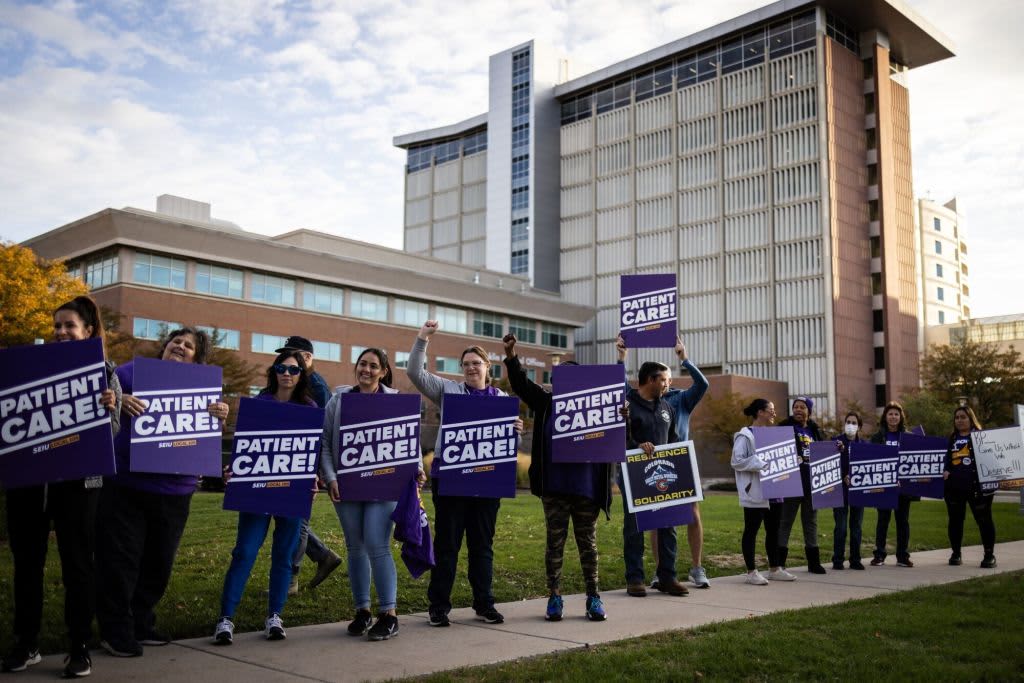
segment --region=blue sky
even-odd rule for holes
[[[535,37],[570,56],[575,76],[686,35],[765,4],[764,0],[681,1],[567,0],[494,2],[473,0],[454,6],[434,0],[359,2],[244,0],[205,0],[30,3],[0,0],[0,239],[21,240],[105,208],[129,206],[152,209],[159,193],[177,194],[213,203],[213,215],[263,234],[305,227],[401,247],[403,152],[391,146],[393,135],[455,122],[486,111],[488,55]],[[1024,77],[1018,13],[1013,0],[904,0],[954,41],[958,57],[910,73],[915,193],[943,202],[956,195],[966,216],[972,313],[979,316],[1020,312],[1021,269],[1016,263],[1024,238],[1013,226],[1024,211]]]

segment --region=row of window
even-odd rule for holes
[[[439,164],[458,158],[461,154],[466,156],[487,150],[487,129],[466,134],[458,138],[411,147],[407,151],[407,174],[429,167],[434,163]]]

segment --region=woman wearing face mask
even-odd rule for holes
[[[883,412],[883,420],[878,432],[870,438],[872,443],[899,447],[900,435],[907,431],[904,408],[897,402],[893,401],[887,404]],[[909,517],[910,505],[914,498],[900,494],[895,512],[897,540],[896,550],[897,566],[911,569],[914,565],[909,556],[909,538],[910,532]],[[887,533],[893,510],[879,509],[876,530],[876,546],[873,553],[874,557],[871,562],[871,566],[879,566],[883,564],[887,555],[886,547]]]
[[[117,375],[124,390],[122,411],[126,426],[114,441],[117,472],[103,489],[98,507],[96,560],[98,569],[97,617],[102,647],[111,655],[125,657],[142,656],[144,646],[165,646],[171,639],[156,629],[155,607],[166,591],[176,554],[188,517],[192,495],[198,483],[198,476],[135,472],[130,471],[130,449],[131,429],[127,428],[127,421],[144,413],[148,405],[145,400],[132,395],[134,360],[117,367]],[[211,345],[207,333],[192,327],[181,327],[166,334],[158,356],[163,361],[205,364]],[[228,416],[228,405],[221,401],[208,405],[208,413],[223,422]]]
[[[979,482],[971,432],[981,430],[981,426],[970,407],[962,406],[955,409],[953,416],[953,427],[944,461],[943,476],[945,481],[944,496],[948,514],[948,534],[952,550],[948,565],[957,566],[962,565],[961,548],[966,508],[969,506],[980,531],[984,553],[980,568],[995,568],[997,563],[994,554],[996,531],[992,517],[992,505],[996,488],[985,487]]]
[[[265,635],[268,640],[283,640],[287,636],[280,615],[287,600],[291,574],[291,560],[298,544],[302,518],[246,512],[239,512],[236,541],[230,564],[225,576],[221,600],[221,615],[215,628],[214,642],[219,645],[230,645],[233,640],[233,617],[258,554],[266,538],[272,519],[274,523]],[[309,392],[310,385],[307,371],[301,351],[287,350],[278,355],[267,371],[267,384],[256,399],[317,407]],[[225,481],[230,479],[230,469],[225,466]]]
[[[61,561],[62,579],[65,591],[64,613],[70,644],[63,676],[68,678],[88,676],[91,672],[91,660],[86,644],[90,640],[95,606],[94,536],[97,504],[103,482],[102,477],[89,478],[11,489],[6,492],[7,525],[14,566],[14,634],[17,642],[0,666],[4,672],[18,672],[41,661],[38,644],[43,605],[44,569],[51,523],[54,530]],[[53,315],[55,343],[104,337],[103,325],[97,306],[89,297],[81,296],[60,306]],[[106,361],[107,388],[100,398],[100,403],[111,415],[113,433],[118,434],[122,392],[113,363]]]
[[[844,551],[847,535],[847,523],[849,526],[850,550],[850,568],[856,570],[864,570],[860,555],[862,531],[863,507],[849,506],[848,502],[849,486],[849,447],[851,443],[861,441],[860,432],[862,425],[861,417],[855,412],[850,412],[845,417],[844,432],[838,439],[840,450],[844,503],[842,507],[833,508],[834,523],[833,544],[834,548],[832,562],[833,570],[844,570]]]
[[[359,636],[366,634],[369,641],[387,640],[398,635],[399,631],[396,608],[397,594],[397,570],[391,550],[391,537],[394,524],[391,518],[397,501],[346,501],[341,498],[337,476],[342,398],[346,393],[385,394],[399,393],[392,386],[392,369],[386,352],[378,348],[367,348],[358,356],[354,372],[356,384],[338,387],[327,403],[322,443],[321,475],[327,485],[346,540],[349,580],[356,612],[354,618],[347,628],[348,635]],[[370,581],[372,576],[378,598],[378,616],[372,627]],[[422,482],[426,478],[420,469],[417,476]]]
[[[479,619],[491,624],[503,623],[503,617],[495,608],[492,590],[493,556],[492,546],[500,498],[482,497],[444,496],[438,493],[438,470],[441,434],[439,429],[431,480],[432,494],[435,511],[434,541],[435,565],[432,571],[428,590],[430,626],[449,626],[448,613],[452,607],[450,597],[455,578],[459,550],[465,534],[468,549],[468,576],[473,592],[473,607]],[[489,384],[490,361],[482,348],[475,345],[464,350],[461,357],[463,381],[459,382],[435,376],[424,369],[429,338],[440,329],[437,321],[429,320],[424,323],[414,343],[408,362],[408,377],[421,394],[443,410],[443,395],[450,394],[481,396],[506,396],[504,392]],[[521,432],[522,422],[517,420],[517,431]]]

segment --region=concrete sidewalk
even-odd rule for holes
[[[260,633],[236,634],[233,646],[215,647],[210,638],[177,641],[165,647],[149,647],[142,658],[120,659],[95,651],[92,680],[126,681],[149,680],[195,682],[204,680],[233,681],[362,681],[414,676],[465,666],[486,664],[566,650],[663,631],[766,614],[776,611],[831,604],[930,585],[942,584],[1024,568],[1024,540],[996,545],[998,567],[992,571],[977,568],[983,554],[977,545],[963,550],[964,566],[948,567],[949,549],[914,553],[914,569],[897,568],[892,556],[886,565],[859,571],[831,571],[823,576],[807,574],[806,568],[791,569],[799,578],[794,583],[775,583],[761,587],[746,585],[742,575],[714,578],[710,590],[692,589],[688,597],[675,598],[655,592],[642,599],[627,597],[623,589],[602,593],[609,619],[595,624],[584,619],[584,595],[565,596],[565,620],[553,624],[543,620],[546,598],[497,605],[505,617],[504,625],[490,626],[475,620],[471,608],[453,610],[450,628],[429,628],[426,613],[402,616],[400,636],[390,641],[374,643],[346,636],[344,623],[288,628],[288,640],[268,643]],[[62,671],[62,656],[51,656],[10,680],[51,679]]]

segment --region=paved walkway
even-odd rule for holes
[[[663,631],[766,614],[787,609],[824,605],[1024,568],[1024,540],[996,545],[997,570],[978,569],[982,554],[979,546],[964,549],[964,566],[948,567],[949,549],[914,553],[915,569],[897,568],[893,557],[885,566],[858,571],[831,571],[825,576],[809,575],[805,568],[793,569],[797,582],[760,587],[745,585],[742,575],[714,578],[710,590],[692,589],[688,597],[676,598],[656,593],[642,599],[627,597],[623,589],[602,593],[610,619],[597,624],[585,620],[583,595],[565,596],[566,617],[561,623],[544,622],[545,598],[498,605],[506,620],[503,625],[489,626],[474,619],[470,608],[453,610],[450,628],[430,628],[424,613],[401,617],[401,635],[392,641],[373,643],[347,636],[341,623],[289,628],[286,641],[269,643],[258,633],[236,634],[234,646],[215,647],[209,638],[178,641],[164,647],[147,648],[142,658],[118,659],[95,651],[92,680],[127,681],[137,680],[251,682],[256,681],[362,681],[421,675],[462,666],[484,664],[561,651]],[[51,656],[12,680],[51,679],[62,670],[62,656]]]

